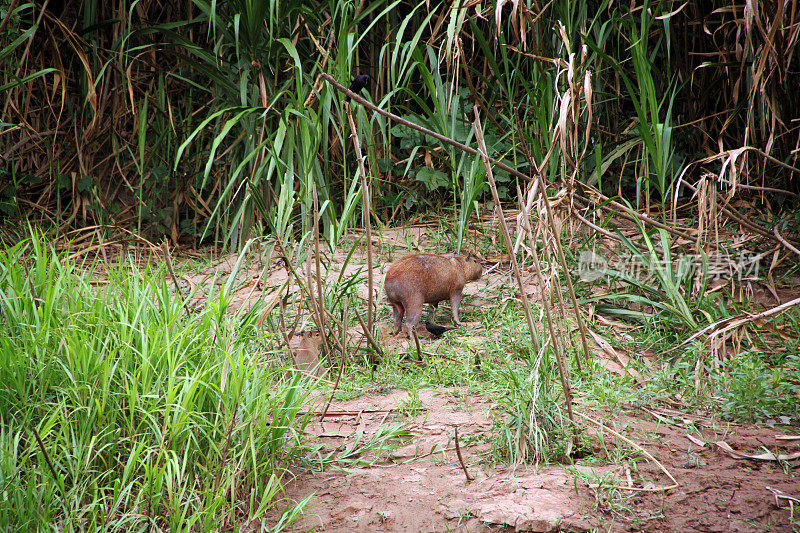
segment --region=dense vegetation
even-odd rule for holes
[[[640,207],[683,205],[693,186],[725,199],[751,185],[797,190],[800,99],[791,97],[799,85],[796,8],[782,2],[659,1],[628,4],[608,1],[500,2],[260,2],[55,1],[39,4],[5,0],[1,6],[3,126],[0,148],[4,161],[0,205],[5,215],[28,213],[63,226],[111,224],[194,243],[203,235],[240,247],[249,235],[307,228],[313,188],[317,188],[328,232],[350,223],[357,183],[341,94],[317,79],[325,71],[347,85],[355,72],[372,76],[369,93],[375,103],[424,127],[470,144],[473,105],[484,116],[489,154],[530,175],[544,160],[546,181],[590,199],[584,184],[623,198]],[[375,114],[358,111],[358,127],[365,144],[374,202],[374,216],[388,224],[445,201],[470,212],[473,200],[488,199],[478,160]],[[516,179],[499,171],[501,198],[516,198]],[[795,196],[772,191],[758,199],[777,208]]]

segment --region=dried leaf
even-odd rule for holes
[[[613,327],[613,328],[626,330],[635,329],[636,326],[608,318],[602,315],[597,314],[597,318],[598,322],[605,326]]]
[[[693,443],[700,447],[704,447],[706,446],[706,442],[700,439],[689,434],[686,434],[687,439],[688,439]]]
[[[645,382],[645,380],[638,371],[630,367],[630,358],[625,354],[615,349],[603,338],[593,331],[587,328],[587,330],[604,354],[608,356],[613,364],[605,366],[610,370],[620,374],[626,374],[632,377],[637,381],[641,383]],[[615,363],[619,361],[620,367]]]
[[[776,461],[780,460],[785,461],[792,460],[800,457],[800,452],[796,452],[789,454],[780,454],[776,455],[769,451],[759,454],[747,454],[734,450],[724,441],[715,441],[714,444],[734,458],[741,459],[747,459],[769,461]]]

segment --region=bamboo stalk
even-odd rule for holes
[[[486,169],[487,177],[495,203],[500,211],[500,223],[514,274],[517,280],[520,293],[520,297],[525,313],[533,344],[537,352],[540,351],[536,339],[536,331],[527,297],[524,288],[520,271],[513,250],[513,246],[505,219],[502,215],[502,208],[500,204],[492,169],[491,161],[487,154],[479,113],[476,108],[473,127],[480,150],[480,155]],[[564,391],[566,407],[569,419],[574,422],[574,417],[572,407],[572,394],[563,352],[560,348],[554,329],[548,303],[543,301],[543,306],[547,320],[548,328],[556,355],[562,387]],[[539,276],[540,287],[544,287],[541,275],[541,271],[537,269]]]
[[[374,293],[373,270],[373,248],[371,234],[371,191],[368,186],[363,156],[361,151],[360,142],[352,114],[352,109],[347,101],[345,106],[352,135],[351,133],[358,163],[362,186],[363,219],[366,235],[368,277],[367,322],[368,331],[373,332],[373,303]]]
[[[476,110],[476,117],[473,127],[478,144],[481,150],[480,155],[484,163],[488,180],[494,201],[500,213],[499,220],[509,255],[512,268],[518,287],[521,301],[526,318],[534,350],[538,353],[540,349],[537,337],[537,331],[534,323],[529,301],[525,292],[521,274],[513,249],[513,244],[511,240],[506,221],[503,214],[491,166],[490,158],[486,154],[486,149],[479,115]]]
[[[315,305],[319,319],[319,331],[328,354],[332,354],[331,348],[327,334],[328,330],[326,318],[324,311],[324,290],[322,282],[319,243],[319,204],[316,183],[312,181],[313,207],[313,227],[314,249],[316,272],[317,298]],[[311,283],[309,279],[309,290],[311,287]],[[311,300],[314,301],[313,294]]]

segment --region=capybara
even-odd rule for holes
[[[450,300],[454,324],[463,325],[458,316],[458,311],[463,289],[467,282],[478,280],[482,274],[482,265],[478,257],[472,254],[460,255],[413,254],[400,259],[392,264],[387,271],[384,286],[388,299],[393,309],[394,324],[396,333],[400,331],[403,317],[405,315],[410,338],[414,339],[414,329],[421,319],[423,303],[430,303],[435,311],[439,301]]]

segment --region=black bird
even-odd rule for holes
[[[442,326],[426,321],[424,323],[427,330],[431,335],[435,339],[439,339],[445,332],[456,329],[455,327],[450,327]]]
[[[370,76],[363,74],[355,76],[349,88],[349,90],[357,94],[359,94],[362,89],[368,85],[370,81]]]

